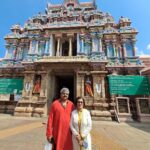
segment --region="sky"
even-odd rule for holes
[[[149,55],[150,57],[150,0],[96,0],[96,3],[99,10],[103,12],[109,12],[114,18],[116,23],[118,23],[119,19],[121,16],[129,18],[132,22],[131,26],[135,28],[138,32],[136,45],[137,55],[145,56]],[[63,0],[0,0],[0,58],[3,58],[5,54],[5,45],[6,43],[4,39],[4,36],[11,32],[10,29],[14,24],[18,24],[19,23],[22,27],[26,21],[40,12],[44,13],[47,5],[47,2],[51,2],[53,4],[58,4],[63,2]],[[93,0],[78,0],[81,2],[88,2]]]

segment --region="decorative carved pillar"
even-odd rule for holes
[[[102,52],[102,35],[98,35],[99,41],[99,52]]]
[[[21,47],[20,50],[20,54],[19,58],[22,59],[23,59],[23,47]]]
[[[126,57],[127,57],[126,46],[126,42],[125,44],[126,40],[121,41],[123,42],[123,56]]]
[[[57,47],[56,56],[59,56],[60,50],[60,38],[58,38],[57,41]]]
[[[81,48],[82,46],[81,51],[83,54],[84,50],[84,39],[82,37],[81,42],[82,43],[81,46],[82,44]]]
[[[17,54],[16,59],[22,59],[22,47],[20,45],[17,50]]]
[[[95,34],[91,34],[92,40],[92,52],[95,52],[96,51],[96,47],[95,43],[94,39],[95,41]]]
[[[49,45],[49,40],[46,40],[45,50],[44,54],[47,55],[49,55],[49,49],[50,43]]]
[[[5,57],[3,58],[7,59],[8,57],[9,52],[8,54],[8,52],[9,46],[6,46],[6,48]]]
[[[101,85],[99,77],[99,74],[92,74],[93,82],[93,93],[95,98],[98,99],[100,96],[101,98]]]
[[[114,57],[118,56],[117,55],[116,50],[116,46],[114,42],[113,45]]]
[[[52,56],[52,52],[53,46],[52,48],[53,44],[53,36],[51,35],[49,39],[49,56]]]
[[[102,82],[101,80],[102,86],[102,98],[105,98],[106,97],[105,90],[105,78],[106,77],[102,76]]]
[[[24,83],[24,87],[22,96],[25,97],[23,96],[27,97],[25,96],[32,97],[32,93],[34,85],[33,80],[34,82],[34,74],[25,74]]]
[[[118,47],[118,57],[119,55],[121,59],[123,56],[122,48],[120,44]]]
[[[14,45],[13,55],[13,59],[16,59],[17,53],[17,47],[18,46]]]
[[[36,41],[36,45],[35,54],[39,54],[38,53],[39,41]]]
[[[133,56],[136,56],[136,49],[135,44],[135,40],[132,40],[133,52]]]
[[[32,40],[30,41],[29,54],[33,53],[32,52]]]
[[[107,57],[111,56],[110,55],[109,50],[109,43],[106,43],[106,45]]]
[[[84,78],[85,74],[78,74],[77,72],[77,86],[76,90],[77,92],[77,96],[81,96],[84,97]]]
[[[62,43],[63,44],[61,40],[60,45],[60,56],[62,56],[62,45],[63,47]]]
[[[72,56],[72,37],[69,37],[69,56]]]
[[[41,83],[40,97],[46,97],[46,81],[47,77],[46,79],[46,74],[41,74],[41,78],[42,76],[41,80],[42,78]]]
[[[81,34],[80,36],[81,42],[80,53],[84,53],[84,34]]]

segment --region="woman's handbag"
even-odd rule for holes
[[[52,150],[53,146],[52,143],[47,142],[45,145],[44,150]]]

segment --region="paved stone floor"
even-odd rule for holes
[[[99,121],[97,122],[93,121],[93,128],[91,133],[93,146],[92,150],[150,150],[150,124],[148,123],[121,123],[106,121]],[[11,149],[12,150],[42,150],[44,149],[44,145],[46,141],[45,135],[46,125],[42,123],[47,123],[47,118],[33,118],[17,117],[13,117],[9,115],[6,115],[0,114],[0,150],[7,150]]]

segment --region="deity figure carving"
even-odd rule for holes
[[[94,96],[92,86],[92,82],[88,76],[85,82],[85,88],[86,94],[90,96],[91,97],[93,97]]]
[[[35,82],[33,90],[33,94],[39,94],[41,89],[41,78],[39,76],[35,81]]]

